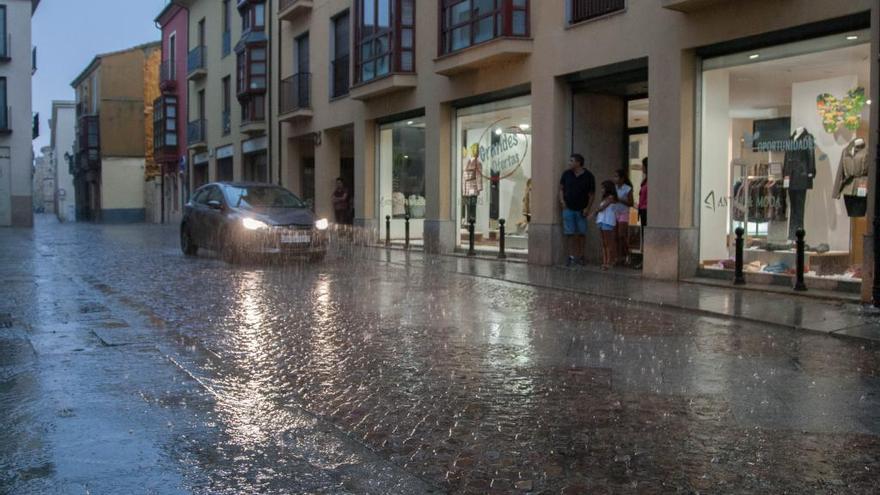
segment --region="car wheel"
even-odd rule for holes
[[[196,256],[198,252],[198,247],[193,240],[192,235],[188,226],[184,225],[181,229],[180,237],[180,241],[181,249],[184,255],[189,256]]]

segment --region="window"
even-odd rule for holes
[[[356,70],[355,74],[357,82],[366,82],[395,73],[414,71],[415,10],[415,0],[357,0],[357,14],[355,55],[356,59]]]
[[[10,129],[9,114],[9,109],[7,105],[7,79],[4,77],[0,77],[0,130],[6,131]]]
[[[247,33],[251,31],[265,31],[265,4],[261,3],[257,3],[248,6],[242,7],[241,13],[242,21],[242,32]]]
[[[222,81],[222,130],[224,136],[231,132],[231,81],[229,76],[225,76]]]
[[[238,68],[238,94],[257,93],[264,93],[266,89],[267,65],[267,49],[265,44],[256,44],[258,45],[247,46],[239,53],[237,62]]]
[[[0,5],[0,58],[10,58],[10,52],[8,43],[7,16],[7,9],[5,5]]]
[[[624,10],[626,5],[625,0],[569,0],[571,9],[569,16],[571,23],[576,23],[604,16],[611,13]]]
[[[223,0],[222,11],[222,54],[224,57],[231,52],[231,7],[230,0]]]
[[[383,220],[380,227],[383,238],[387,235],[384,218],[390,216],[390,236],[393,241],[403,240],[405,236],[405,220],[408,215],[411,221],[411,238],[417,242],[423,239],[426,200],[425,145],[425,117],[414,117],[380,126],[378,135],[379,204],[379,212]]]
[[[529,35],[529,0],[442,0],[441,23],[441,53],[449,53],[500,37],[524,37]]]
[[[154,103],[153,124],[153,128],[154,150],[160,150],[163,148],[176,148],[178,145],[177,123],[178,109],[178,100],[176,96],[169,96],[159,97]]]
[[[241,102],[242,115],[242,122],[261,122],[265,121],[265,102],[266,100],[264,95],[257,95]]]
[[[331,78],[332,84],[331,93],[331,97],[336,98],[349,93],[349,81],[350,80],[349,69],[350,60],[349,53],[350,47],[349,24],[350,20],[348,10],[332,18],[333,30],[333,58],[331,62]]]

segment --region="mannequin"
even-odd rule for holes
[[[479,145],[475,143],[470,146],[470,150],[465,150],[465,164],[463,169],[462,182],[462,195],[465,200],[465,222],[472,218],[476,219],[477,200],[483,189],[482,174],[482,165],[479,159]]]
[[[843,196],[849,217],[860,217],[865,216],[867,209],[868,157],[867,143],[861,138],[856,138],[843,149],[833,189],[833,199],[839,199]]]
[[[807,191],[813,189],[813,180],[816,174],[815,153],[815,142],[814,138],[805,127],[797,127],[791,136],[791,148],[785,152],[783,174],[785,178],[785,185],[788,189],[790,209],[789,234],[789,240],[795,240],[797,230],[804,227],[804,215]]]

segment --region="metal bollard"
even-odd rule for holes
[[[746,282],[743,271],[744,261],[744,255],[743,251],[744,247],[744,230],[741,226],[735,229],[736,238],[735,245],[735,272],[734,285],[745,285]]]
[[[476,256],[475,245],[475,219],[471,218],[468,221],[469,245],[469,249],[467,253],[468,256]]]
[[[804,280],[805,262],[805,232],[803,228],[799,228],[796,232],[796,281],[794,287],[794,291],[808,291]]]
[[[499,219],[499,248],[498,259],[506,259],[505,246],[505,224],[507,222],[503,219]]]
[[[405,244],[404,248],[405,250],[409,250],[410,246],[410,217],[408,213],[405,217]]]
[[[391,243],[391,217],[390,215],[386,215],[386,238],[385,243],[386,247],[390,247]]]

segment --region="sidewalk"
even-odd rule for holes
[[[586,295],[604,297],[649,305],[674,308],[707,315],[734,318],[792,329],[809,331],[845,338],[854,338],[880,342],[880,311],[859,304],[793,295],[689,282],[677,283],[647,279],[614,272],[601,272],[585,268],[548,267],[480,258],[469,258],[458,256],[444,256],[377,248],[374,252],[375,259],[394,264],[422,263],[437,267],[449,272],[500,280],[512,283],[581,293]]]

